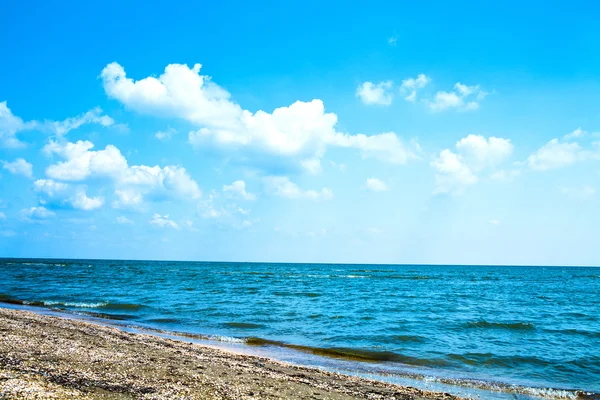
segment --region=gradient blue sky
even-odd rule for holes
[[[597,23],[600,7],[596,2],[411,2],[372,2],[357,8],[346,2],[151,2],[10,1],[3,1],[0,26],[0,256],[257,261],[389,263],[600,265],[600,207],[600,30]]]

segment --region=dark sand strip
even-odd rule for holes
[[[114,328],[80,321],[41,315],[26,311],[0,308],[0,399],[251,399],[458,399],[448,394],[436,393],[286,364],[255,356],[242,355],[214,348],[142,334],[129,333]]]

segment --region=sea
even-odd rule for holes
[[[535,266],[381,265],[196,262],[48,259],[6,259],[0,259],[0,307],[24,308],[43,313],[86,319],[131,330],[204,343],[299,364],[396,383],[453,393],[472,398],[525,399],[600,398],[600,268]]]

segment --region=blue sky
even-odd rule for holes
[[[476,1],[413,3],[371,1],[368,7],[349,7],[347,2],[241,2],[164,4],[156,2],[73,2],[8,1],[0,15],[0,203],[0,256],[314,262],[580,265],[600,265],[600,193],[600,35],[595,18],[600,10],[595,2],[505,2],[494,4]]]

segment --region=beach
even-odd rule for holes
[[[126,332],[113,327],[72,319],[37,314],[27,311],[0,308],[0,399],[252,399],[259,398],[272,399],[457,399],[448,394],[430,392],[278,362],[265,358],[235,353],[216,348],[146,334]]]

